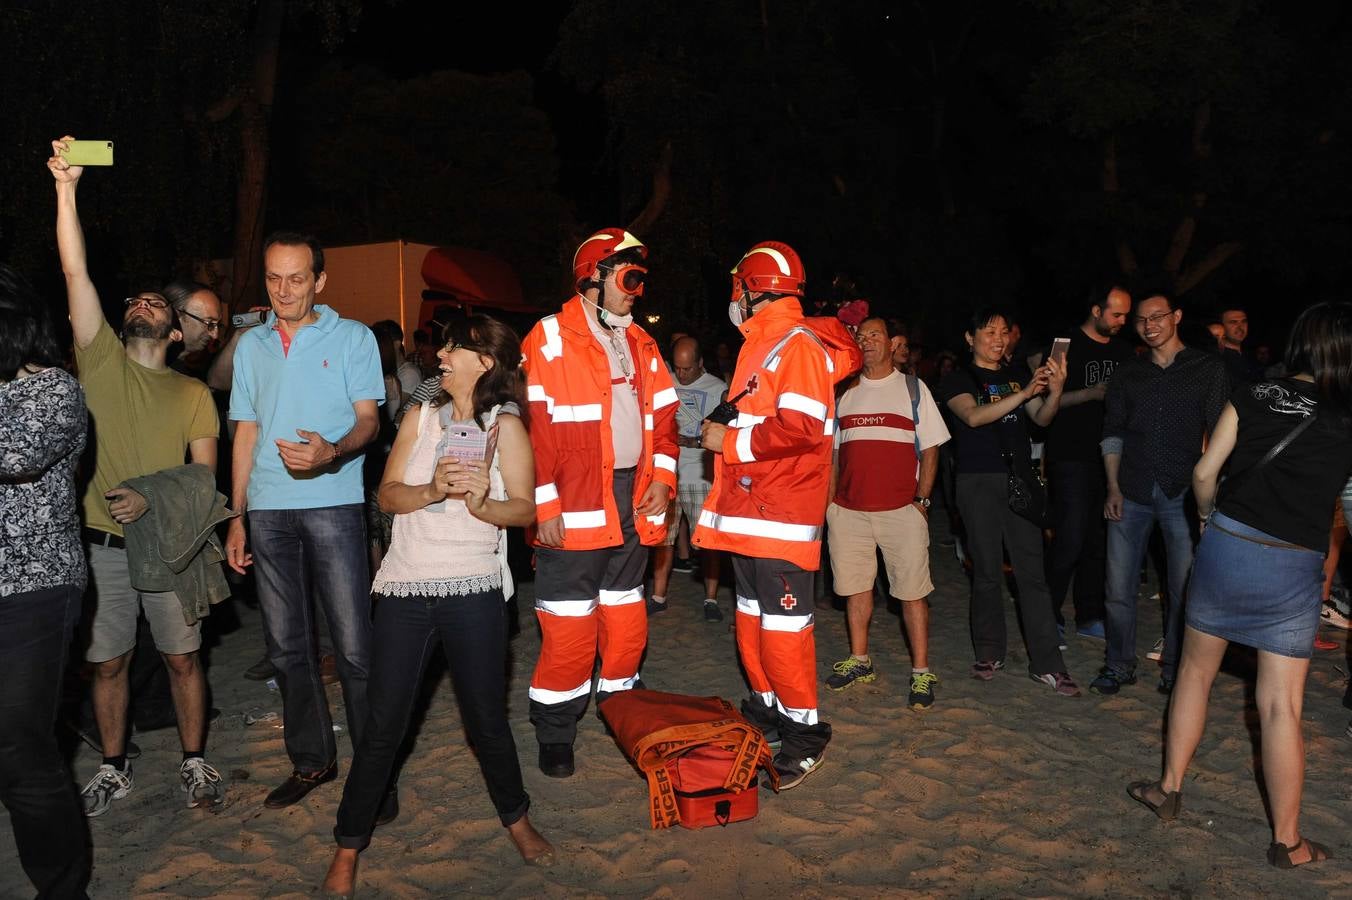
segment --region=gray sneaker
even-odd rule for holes
[[[81,792],[81,797],[84,813],[87,817],[97,817],[107,812],[113,800],[122,799],[131,791],[133,785],[132,770],[130,763],[123,772],[108,764],[101,764],[93,779],[85,785]]]
[[[187,794],[187,808],[201,808],[214,809],[223,803],[222,779],[217,770],[200,758],[190,758],[182,763],[180,770],[181,790]]]

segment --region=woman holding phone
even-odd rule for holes
[[[1274,867],[1289,868],[1329,858],[1329,849],[1302,836],[1298,826],[1305,764],[1301,722],[1303,694],[1322,603],[1323,563],[1328,548],[1334,503],[1352,473],[1352,303],[1319,303],[1302,312],[1292,329],[1284,362],[1296,375],[1240,387],[1225,408],[1193,473],[1193,490],[1204,528],[1190,580],[1181,660],[1169,710],[1162,779],[1128,785],[1128,794],[1167,821],[1179,815],[1184,778],[1204,732],[1210,691],[1230,641],[1252,646],[1258,651],[1255,698],[1261,733],[1261,761],[1274,833],[1265,857]],[[1228,460],[1230,468],[1217,496],[1219,475]]]
[[[957,455],[956,499],[966,530],[966,548],[973,564],[970,621],[976,661],[972,667],[973,678],[989,681],[1003,668],[1008,638],[1002,592],[1003,550],[1007,550],[1019,589],[1018,601],[1029,660],[1029,676],[1062,696],[1079,697],[1080,690],[1065,669],[1043,569],[1042,535],[1039,526],[1015,513],[1009,505],[1009,468],[1030,472],[1031,448],[1026,419],[1045,427],[1057,413],[1065,380],[1065,367],[1052,358],[1031,375],[1022,365],[1009,365],[1003,360],[1011,339],[1007,315],[995,308],[978,309],[965,336],[972,352],[971,366],[955,368],[942,382],[939,393],[951,415]]]
[[[358,852],[368,846],[378,813],[392,785],[397,754],[404,739],[422,675],[438,640],[445,650],[465,726],[499,817],[527,865],[551,865],[554,849],[532,826],[527,816],[529,802],[506,713],[505,663],[507,639],[506,598],[512,591],[506,556],[505,527],[530,524],[534,516],[534,459],[522,415],[524,404],[520,341],[509,327],[487,316],[477,315],[451,325],[440,353],[442,394],[407,413],[393,445],[379,490],[380,507],[394,515],[391,545],[372,586],[375,611],[368,721],[346,782],[334,832],[338,847],[323,886],[327,896],[352,896]],[[474,451],[465,440],[443,442],[443,431],[483,434]]]

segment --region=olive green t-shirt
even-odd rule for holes
[[[149,369],[127,358],[124,345],[105,321],[89,346],[75,349],[79,380],[84,389],[91,422],[94,450],[94,469],[82,499],[86,527],[122,536],[123,528],[112,520],[104,494],[124,481],[185,464],[189,443],[200,438],[219,438],[219,422],[216,408],[206,384],[168,369]]]

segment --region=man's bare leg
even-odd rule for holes
[[[91,694],[94,714],[105,758],[115,758],[125,753],[129,699],[129,666],[132,650],[123,655],[95,665]]]
[[[849,595],[846,602],[846,611],[847,629],[851,655],[861,659],[868,659],[868,631],[872,618],[874,602],[872,589]]]
[[[721,551],[707,550],[702,554],[701,561],[702,571],[704,582],[706,600],[716,600],[720,577],[721,561]]]
[[[649,599],[649,612],[654,611],[658,607],[665,608],[665,602],[674,563],[674,547],[663,544],[652,548],[654,578],[652,595]]]
[[[201,753],[204,748],[206,712],[206,686],[198,652],[194,651],[186,654],[162,654],[170,677],[170,687],[178,722],[177,726],[182,749],[186,753]]]
[[[926,599],[902,601],[902,623],[905,635],[910,645],[913,670],[928,670],[928,645],[929,605]]]

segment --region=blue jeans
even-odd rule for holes
[[[295,510],[250,510],[248,524],[269,659],[278,670],[283,703],[285,744],[294,768],[305,773],[320,771],[335,761],[337,750],[317,657],[313,602],[321,604],[328,621],[353,745],[359,744],[367,713],[367,688],[371,641],[371,621],[364,509],[362,504]]]
[[[1166,608],[1162,675],[1169,680],[1174,678],[1182,641],[1182,615],[1184,592],[1193,557],[1193,538],[1185,507],[1188,491],[1168,499],[1157,485],[1152,487],[1151,504],[1142,504],[1124,498],[1121,520],[1108,522],[1107,559],[1106,636],[1107,640],[1106,663],[1112,669],[1125,673],[1134,672],[1136,664],[1137,599],[1140,571],[1153,527],[1158,522],[1163,536],[1167,562]]]
[[[506,606],[500,589],[465,596],[405,597],[377,595],[369,718],[345,783],[334,834],[339,847],[362,850],[368,844],[375,820],[391,782],[426,668],[439,643],[444,648],[464,726],[488,788],[488,793],[504,827],[525,816],[529,802],[507,713],[506,653],[508,640]]]
[[[69,771],[56,743],[55,724],[67,653],[81,609],[82,592],[73,584],[0,597],[0,800],[9,812],[20,863],[41,898],[82,898],[90,877],[91,857],[87,825]],[[19,892],[18,875],[11,871],[7,887]]]

